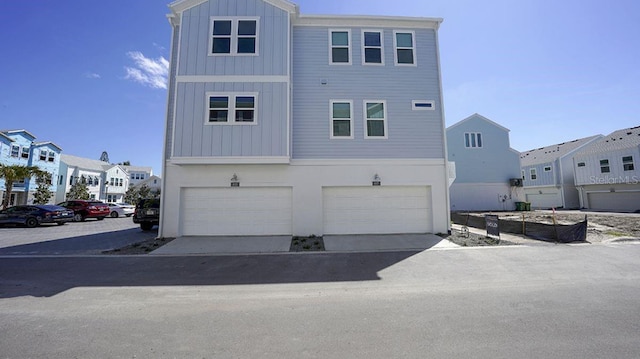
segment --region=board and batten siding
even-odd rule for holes
[[[176,85],[177,63],[179,43],[180,26],[175,26],[172,33],[171,54],[169,71],[168,84],[167,113],[167,119],[165,133],[164,155],[166,160],[170,159],[172,147],[173,139],[175,100],[176,98],[175,93]]]
[[[473,119],[447,130],[447,144],[449,161],[456,163],[456,176],[455,183],[501,183],[509,186],[509,179],[520,178],[520,161],[519,154],[510,147],[509,132],[481,119]],[[465,133],[482,133],[482,148],[466,148],[465,141]]]
[[[254,156],[287,156],[287,83],[179,83],[177,91],[176,117],[180,120],[176,122],[173,156],[178,157]],[[205,124],[208,103],[205,98],[207,92],[229,93],[234,92],[258,92],[256,118],[256,124],[231,125]]]
[[[525,177],[523,183],[525,187],[552,186],[560,183],[558,180],[558,166],[556,165],[557,161],[553,161],[555,162],[551,162],[523,167],[522,168],[525,172]],[[536,170],[537,180],[531,180],[531,168],[535,168]],[[551,171],[547,172],[543,171],[545,167],[551,167]]]
[[[625,183],[636,183],[640,182],[640,148],[629,148],[621,150],[578,156],[574,157],[575,179],[575,183],[580,186]],[[625,171],[622,158],[627,156],[633,156],[634,171]],[[610,173],[601,173],[600,160],[605,160],[609,160]],[[579,167],[576,165],[581,162],[585,162],[585,167]]]
[[[435,29],[416,29],[416,66],[394,66],[393,28],[367,28],[336,26],[340,29],[350,28],[352,65],[329,65],[329,28],[321,26],[293,26],[293,68],[292,157],[296,159],[344,158],[422,158],[439,159],[444,157],[443,124],[441,113],[441,99]],[[353,100],[352,116],[353,120],[353,139],[330,139],[330,100]],[[363,104],[365,100],[386,100],[388,139],[365,139],[365,128]],[[362,30],[383,30],[384,46],[384,65],[362,65]],[[427,111],[412,111],[412,100],[434,101],[435,109]]]
[[[184,11],[181,21],[180,50],[178,76],[197,76],[201,75],[218,76],[239,75],[252,76],[288,76],[287,64],[289,33],[289,14],[285,11],[260,0],[220,0],[218,1],[209,1]],[[244,17],[259,17],[258,44],[258,56],[209,56],[211,17]]]

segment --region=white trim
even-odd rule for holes
[[[241,157],[237,156],[235,157],[173,157],[169,160],[169,164],[176,165],[199,165],[222,164],[276,164],[290,164],[290,158],[282,156],[271,156],[267,157],[245,156]]]
[[[447,131],[454,128],[459,126],[475,118],[477,118],[482,120],[490,124],[507,132],[511,131],[507,128],[483,116],[477,113],[474,113],[474,114],[452,125],[447,128]]]
[[[463,140],[463,144],[466,149],[479,149],[484,147],[484,137],[481,132],[465,132],[464,135]],[[469,145],[467,145],[467,136],[469,139]],[[480,141],[477,141],[479,137]]]
[[[354,139],[354,120],[353,116],[354,112],[353,101],[351,100],[347,100],[332,99],[330,102],[330,110],[329,108],[330,114],[329,118],[330,120],[330,139]],[[349,120],[350,124],[350,136],[335,136],[333,128],[333,122],[337,120],[340,121],[344,121]],[[334,103],[348,103],[350,107],[349,110],[350,114],[349,118],[334,118],[333,107]]]
[[[259,94],[256,92],[205,92],[205,125],[221,126],[244,126],[257,125],[258,123]],[[210,109],[209,105],[210,101],[210,97],[228,97],[228,104],[227,109],[228,113],[226,122],[213,122],[209,121],[209,113]],[[236,97],[254,97],[254,105],[253,109],[254,113],[253,121],[249,122],[241,122],[235,120],[236,108]]]
[[[435,101],[431,100],[413,100],[412,103],[412,110],[415,111],[431,111],[435,110]],[[430,107],[428,107],[416,106],[420,104],[430,104]]]
[[[344,66],[348,65],[352,65],[352,42],[351,29],[343,28],[328,28],[328,42],[329,64],[332,65]],[[334,47],[332,40],[332,32],[347,32],[348,38],[348,43],[347,47],[348,51],[348,62],[344,63],[345,62],[333,62],[333,53],[332,51]],[[343,48],[343,46],[336,46],[336,48]]]
[[[299,15],[294,20],[294,26],[334,26],[339,27],[343,26],[358,27],[375,27],[396,28],[419,29],[438,29],[443,20],[442,18],[408,17],[386,16],[364,16],[342,15]]]
[[[530,180],[533,181],[537,181],[538,179],[537,171],[536,168],[530,168]],[[537,178],[533,178],[534,175]]]
[[[209,46],[207,50],[207,55],[216,57],[221,56],[259,56],[260,21],[260,17],[242,16],[222,16],[224,17],[210,16],[209,33]],[[230,53],[213,53],[213,27],[215,21],[231,21],[230,48]],[[241,36],[238,33],[239,21],[256,21],[255,48],[255,53],[238,53],[238,41]],[[249,38],[254,36],[242,36],[242,37]]]
[[[388,115],[387,104],[386,100],[363,100],[363,108],[364,130],[364,139],[388,139]],[[367,124],[369,120],[378,121],[382,120],[384,128],[384,136],[368,136],[368,129]],[[369,119],[367,111],[367,103],[379,103],[383,104],[383,118],[381,119],[377,118],[373,118]]]
[[[195,75],[182,75],[180,76],[176,76],[177,83],[218,83],[222,82],[231,83],[278,83],[278,82],[283,83],[289,82],[289,76],[237,76],[233,75],[229,76]]]
[[[444,159],[405,159],[399,158],[401,159],[292,159],[289,163],[293,166],[350,166],[364,165],[368,166],[370,165],[391,166],[443,166],[445,163]]]
[[[384,34],[384,30],[380,29],[361,29],[361,48],[362,66],[384,66],[385,64]],[[380,46],[368,46],[369,48],[376,49],[380,49],[381,57],[381,63],[374,63],[366,62],[366,50],[367,46],[365,44],[365,32],[374,33],[378,33],[380,37]]]
[[[415,31],[411,30],[394,30],[393,33],[394,55],[394,66],[400,66],[417,67],[417,48]],[[399,50],[397,43],[397,34],[405,34],[408,33],[412,35],[412,47],[411,47],[413,55],[413,63],[409,64],[402,63],[398,63],[398,50]],[[410,49],[407,47],[402,47],[400,49]]]

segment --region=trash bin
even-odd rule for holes
[[[527,211],[531,211],[531,203],[529,202],[524,202],[525,207],[524,210]]]
[[[516,211],[524,211],[526,207],[525,204],[525,202],[515,202],[516,207]]]

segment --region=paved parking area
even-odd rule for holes
[[[45,225],[35,228],[13,227],[0,227],[0,255],[84,255],[99,254],[104,251],[123,247],[130,244],[140,242],[157,236],[157,229],[147,232],[140,230],[139,225],[134,224],[131,218],[123,217],[121,218],[106,218],[100,222],[94,219],[88,219],[84,222],[70,222],[62,226],[54,225]]]

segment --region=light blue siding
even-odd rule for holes
[[[288,75],[287,64],[289,21],[289,13],[259,0],[219,0],[206,2],[185,11],[182,18],[181,26],[179,64],[178,75],[270,75],[283,76]],[[259,17],[258,44],[258,56],[209,56],[210,26],[212,16],[217,17]]]
[[[556,161],[524,167],[522,168],[525,172],[525,179],[523,183],[525,187],[548,186],[552,186],[560,183],[558,175],[559,168]],[[531,176],[530,172],[531,168],[536,168],[537,180],[531,180]],[[551,167],[551,171],[547,172],[543,171],[545,167]]]
[[[50,144],[43,144],[41,145],[34,145],[32,148],[29,165],[38,167],[41,170],[48,172],[51,176],[52,185],[48,189],[55,193],[57,190],[58,176],[60,165],[60,157],[61,151],[56,147]],[[53,152],[54,156],[53,161],[49,161],[49,156],[44,160],[40,160],[40,151]],[[35,177],[29,181],[29,184],[27,190],[35,191],[37,185],[35,182]],[[52,196],[51,200],[53,200]]]
[[[456,178],[455,183],[501,183],[508,184],[511,178],[520,178],[520,163],[519,154],[510,148],[509,132],[504,129],[484,120],[478,116],[474,116],[462,123],[450,127],[447,131],[448,160],[456,163]],[[482,148],[465,148],[465,133],[481,133],[482,139]]]
[[[174,145],[174,156],[179,157],[241,156],[287,156],[287,83],[179,83],[177,91],[177,118],[181,120],[176,123]],[[205,125],[205,118],[207,109],[206,92],[258,92],[256,125]]]
[[[180,26],[176,26],[173,30],[172,39],[170,65],[168,83],[168,97],[167,118],[167,122],[165,131],[165,160],[170,158],[171,154],[173,139],[173,133],[175,122],[174,112],[175,108],[175,102],[176,98],[175,94],[176,86],[177,63],[179,43]]]
[[[297,159],[310,158],[444,158],[443,126],[440,108],[441,98],[436,48],[436,35],[434,29],[415,29],[416,36],[417,66],[394,66],[393,28],[378,29],[384,31],[384,66],[362,66],[361,45],[361,28],[351,27],[351,47],[352,65],[329,65],[329,36],[327,27],[310,27],[302,26],[293,28],[293,115],[292,119],[293,143],[292,157]],[[332,99],[353,101],[354,139],[330,139],[330,103]],[[365,139],[363,100],[385,100],[387,105],[388,139]],[[412,111],[412,100],[433,100],[437,106],[434,111]]]

